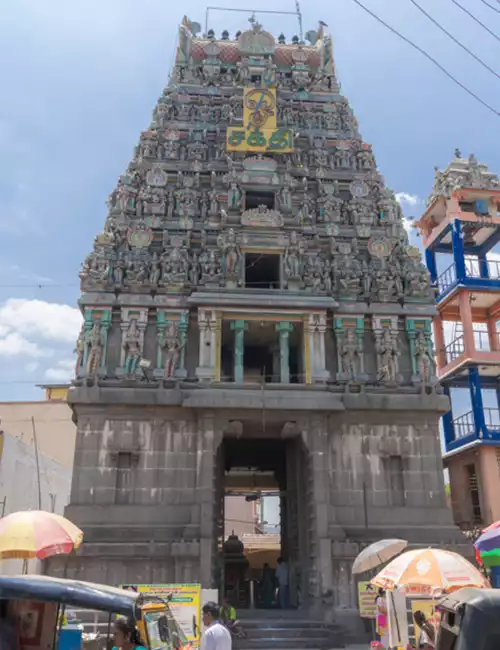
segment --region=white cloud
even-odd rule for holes
[[[409,233],[413,231],[413,218],[409,218],[417,216],[416,214],[410,215],[404,214],[408,212],[416,209],[422,202],[420,198],[416,195],[411,194],[404,192],[400,192],[395,194],[396,199],[400,205],[403,211],[403,225],[406,231]]]
[[[28,340],[18,332],[10,332],[0,338],[0,356],[9,357],[22,356],[26,356],[38,358],[45,356],[50,356],[51,352],[48,350],[42,348],[37,344]]]
[[[75,359],[61,359],[54,367],[48,368],[45,372],[45,378],[52,381],[59,381],[63,382],[70,381],[74,377],[75,363]]]
[[[396,199],[401,205],[405,204],[413,207],[417,205],[421,202],[419,196],[410,194],[404,192],[400,192],[395,194]]]
[[[47,302],[42,300],[15,299],[13,298],[6,301],[0,308],[0,335],[7,336],[11,333],[18,333],[26,337],[58,342],[74,343],[81,327],[82,319],[79,310],[68,305]]]

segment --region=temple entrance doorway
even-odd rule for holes
[[[288,583],[287,608],[297,608],[306,602],[309,555],[307,509],[308,487],[307,474],[307,454],[300,437],[282,438],[277,431],[275,437],[267,430],[265,435],[257,436],[225,437],[221,446],[219,479],[221,508],[218,540],[220,576],[219,583],[220,599],[226,598],[238,609],[257,608],[276,608],[280,607],[276,574],[278,558],[282,558],[288,569]]]

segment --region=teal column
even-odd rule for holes
[[[230,326],[234,333],[234,383],[243,383],[244,377],[244,333],[246,328],[246,324],[244,320],[240,320],[236,321],[233,321]]]
[[[281,322],[276,325],[276,331],[279,332],[280,352],[280,379],[281,383],[290,383],[289,345],[289,335],[292,330],[293,332],[293,325],[289,322]]]

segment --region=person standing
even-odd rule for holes
[[[277,561],[276,577],[278,584],[278,593],[279,605],[282,610],[288,608],[289,596],[289,572],[288,563],[280,556]]]
[[[389,636],[386,599],[385,596],[385,592],[383,589],[379,589],[377,597],[375,601],[376,607],[376,631],[380,638],[380,642],[385,648],[389,648]]]
[[[202,639],[201,646],[201,650],[232,650],[232,641],[230,632],[219,620],[219,606],[213,602],[208,602],[202,607],[203,622],[205,629]]]

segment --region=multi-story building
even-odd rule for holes
[[[435,184],[425,213],[418,223],[423,239],[428,267],[436,289],[438,313],[434,320],[434,330],[438,376],[445,391],[451,398],[452,409],[442,417],[446,451],[444,459],[450,475],[451,497],[455,521],[465,528],[481,527],[500,519],[500,425],[498,384],[500,373],[500,257],[491,254],[500,239],[500,179],[472,155],[465,160],[457,150],[455,159],[442,173],[436,168]]]
[[[362,140],[351,108],[338,89],[330,37],[322,28],[307,33],[308,43],[273,36],[253,19],[250,28],[231,39],[228,33],[198,35],[199,26],[185,19],[181,25],[175,66],[130,163],[109,200],[109,216],[81,270],[83,329],[78,342],[78,373],[70,398],[78,428],[71,502],[66,515],[84,529],[85,539],[79,555],[70,558],[66,574],[109,583],[200,581],[204,587],[224,587],[224,565],[221,559],[224,496],[234,468],[265,474],[264,488],[278,491],[281,499],[281,551],[291,564],[291,602],[318,614],[341,606],[344,613],[357,608],[350,564],[364,543],[388,536],[406,537],[412,544],[461,543],[446,506],[438,434],[438,417],[448,409],[448,399],[435,391],[430,328],[435,309],[427,271],[416,248],[409,246],[398,204],[377,170],[371,147]]]
[[[17,511],[41,509],[62,514],[69,500],[76,432],[76,428],[72,420],[72,414],[65,398],[69,386],[51,386],[44,386],[46,399],[38,401],[0,402],[0,517]],[[10,560],[0,562],[0,573],[20,573],[23,561]],[[29,568],[32,573],[39,569],[39,563],[32,561]]]

